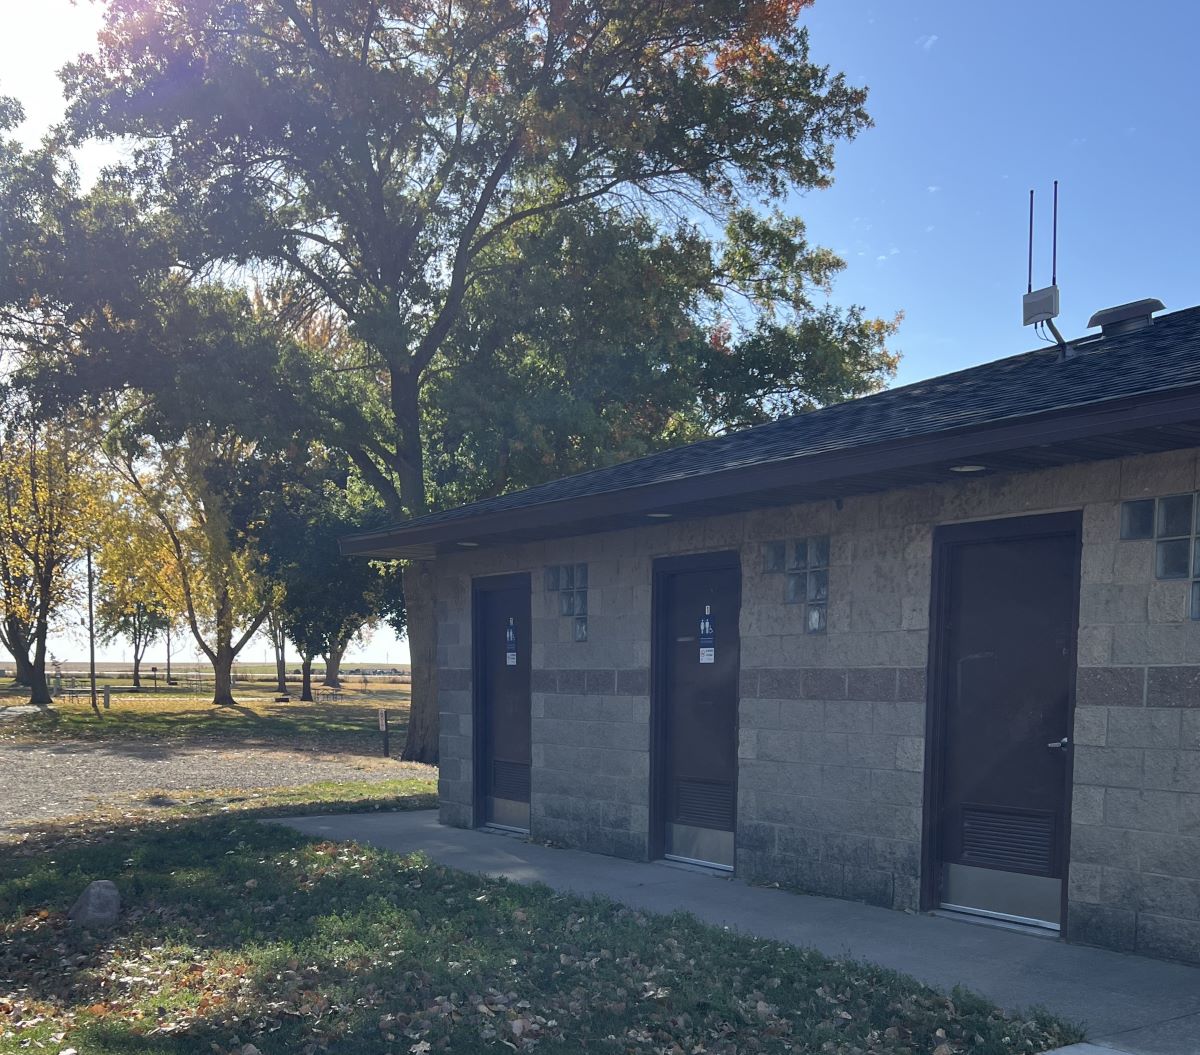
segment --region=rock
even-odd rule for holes
[[[121,902],[118,889],[113,882],[106,880],[98,880],[89,884],[81,894],[69,911],[68,917],[73,924],[80,927],[95,929],[107,928],[115,925],[120,914]]]

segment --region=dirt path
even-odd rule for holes
[[[72,742],[49,745],[0,745],[0,830],[22,831],[24,822],[46,820],[83,812],[102,804],[150,790],[284,787],[331,780],[378,781],[432,775],[430,767],[356,756],[222,746],[168,746]]]

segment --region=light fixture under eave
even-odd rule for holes
[[[474,541],[460,541],[456,544],[460,547],[465,548],[477,548],[479,545],[479,543]]]
[[[987,471],[987,466],[976,464],[962,464],[949,467],[949,471],[957,473],[977,473]]]
[[[673,514],[665,512],[652,512],[646,514],[647,517],[653,519],[666,519],[671,518]]]

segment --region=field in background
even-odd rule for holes
[[[235,688],[236,707],[216,707],[211,704],[211,683],[184,683],[170,690],[111,693],[111,707],[93,712],[89,691],[57,697],[54,707],[45,713],[24,714],[0,721],[0,742],[50,743],[71,740],[102,742],[143,741],[178,744],[223,744],[354,755],[381,755],[381,736],[378,729],[378,708],[388,708],[392,753],[398,756],[403,745],[409,711],[409,687],[398,679],[372,678],[365,690],[346,678],[347,686],[335,692],[326,689],[316,703],[300,703],[296,694],[288,703],[275,703],[273,679],[240,679]],[[27,697],[24,690],[0,689],[0,708],[23,704]]]
[[[410,668],[405,664],[380,665],[349,663],[343,665],[340,678],[344,686],[364,690],[372,687],[407,685],[410,681]],[[273,663],[235,663],[234,668],[235,683],[266,692],[272,691],[275,684],[275,667]],[[171,666],[172,679],[179,682],[179,689],[198,689],[206,685],[211,691],[213,671],[207,662],[173,662]],[[88,683],[88,663],[84,661],[63,661],[47,674],[52,686],[58,681],[66,688],[86,687]],[[97,661],[97,685],[132,686],[132,663]],[[143,687],[167,691],[166,666],[143,663],[140,673]],[[8,697],[19,694],[14,688],[1,684],[12,675],[12,669],[0,662],[0,703],[10,702]],[[292,664],[287,667],[287,680],[290,691],[300,693],[301,675],[300,666]],[[324,677],[324,666],[315,664],[312,675],[314,688],[318,688]]]

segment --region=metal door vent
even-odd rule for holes
[[[530,797],[530,764],[494,760],[492,766],[492,778],[490,794],[496,797],[521,802],[528,802]]]
[[[734,789],[730,784],[680,780],[676,785],[676,823],[729,831],[734,830]]]
[[[962,811],[962,863],[1045,876],[1054,874],[1055,818],[1050,812],[1010,810],[995,807],[964,805]]]

